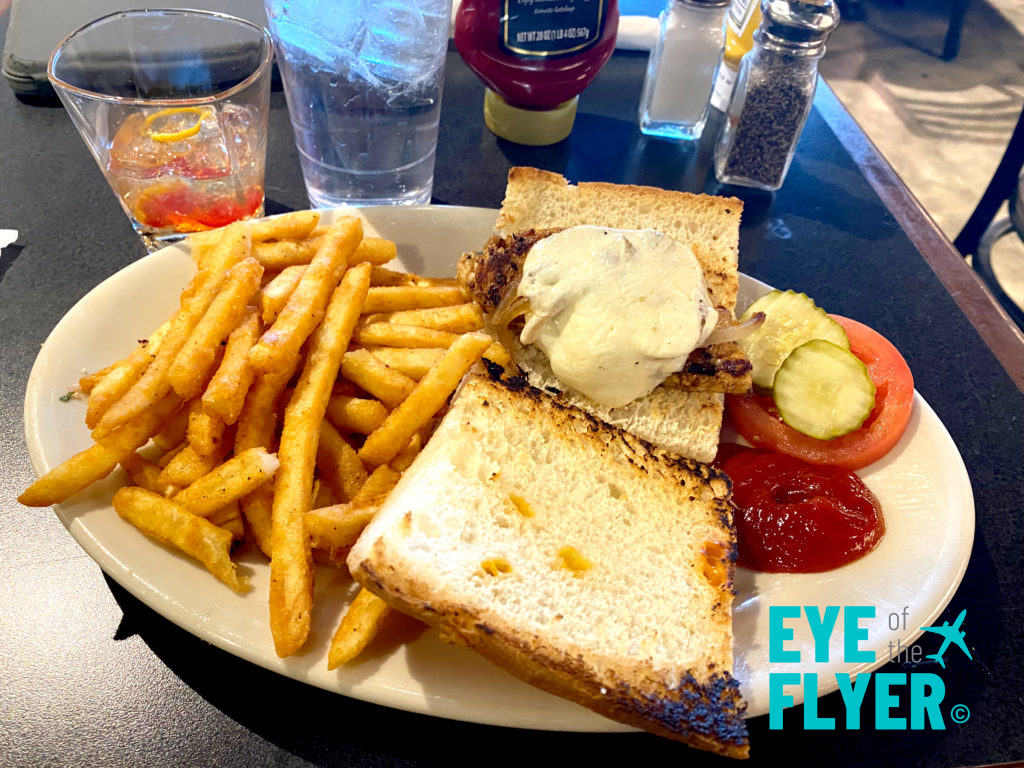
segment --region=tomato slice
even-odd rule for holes
[[[876,405],[863,425],[856,431],[832,440],[820,440],[801,434],[784,423],[778,415],[771,397],[754,394],[727,397],[727,411],[740,434],[753,445],[796,457],[813,464],[828,464],[852,470],[861,468],[881,458],[895,446],[907,427],[912,411],[914,389],[912,373],[897,349],[883,336],[867,326],[848,318],[832,315],[845,329],[854,355],[864,362],[876,387]]]

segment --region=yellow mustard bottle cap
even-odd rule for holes
[[[543,146],[553,144],[563,140],[569,135],[572,129],[577,110],[578,96],[564,102],[549,110],[533,110],[516,107],[510,104],[498,94],[487,87],[484,102],[484,117],[487,127],[498,136],[518,144],[534,146]]]

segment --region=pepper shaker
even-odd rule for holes
[[[811,107],[818,77],[817,65],[825,50],[825,42],[839,20],[839,12],[833,0],[761,0],[762,22],[754,37],[754,48],[743,61],[721,135],[715,149],[715,171],[719,182],[746,186],[772,191],[781,187],[789,168],[797,142]]]
[[[643,134],[678,139],[696,139],[700,137],[707,119],[710,97],[725,44],[724,19],[731,0],[669,0],[669,6],[661,13],[659,39],[651,53],[639,109],[640,127]]]

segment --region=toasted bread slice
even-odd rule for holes
[[[516,339],[514,357],[525,373],[531,385],[557,397],[560,402],[580,408],[612,426],[629,432],[668,451],[704,462],[711,462],[717,453],[724,411],[724,394],[699,391],[687,391],[662,384],[650,393],[621,407],[610,408],[566,387],[555,377],[545,353],[531,345],[521,345]]]
[[[352,549],[347,564],[358,582],[394,606],[440,628],[443,639],[464,644],[523,680],[588,707],[605,716],[718,754],[745,758],[748,749],[742,697],[732,673],[732,580],[735,546],[728,480],[714,468],[662,451],[575,408],[564,406],[518,378],[504,382],[477,375],[468,377],[441,424]]]

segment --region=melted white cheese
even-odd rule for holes
[[[717,318],[710,302],[702,270],[691,249],[655,230],[621,230],[589,226],[569,228],[536,242],[525,259],[518,295],[529,299],[530,312],[520,338],[523,344],[535,344],[548,355],[553,372],[563,384],[604,405],[617,408],[651,392],[673,372],[681,370],[689,354],[702,344],[713,329]]]

